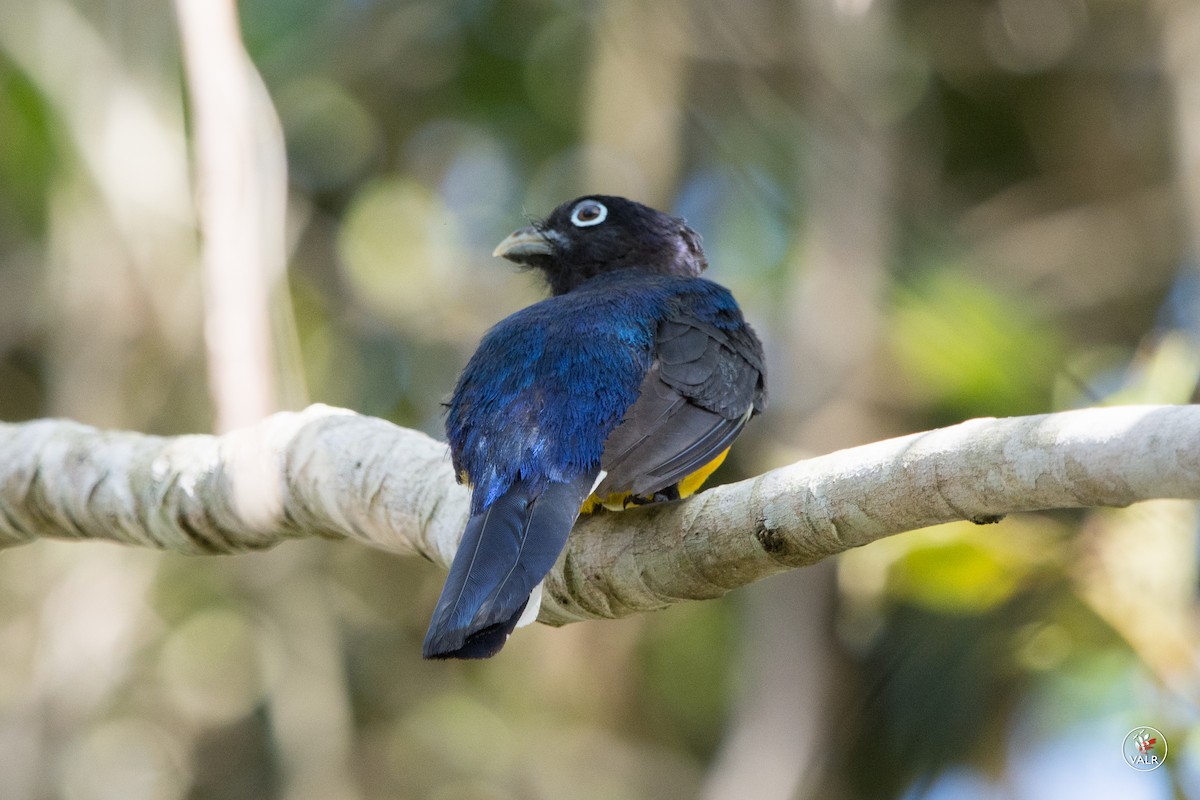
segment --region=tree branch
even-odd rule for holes
[[[1200,499],[1200,406],[1129,406],[1004,419],[984,419],[832,453],[701,493],[690,500],[581,519],[550,578],[540,620],[551,624],[635,614],[684,600],[717,597],[738,586],[904,531],[956,520],[990,521],[1011,512],[1094,506],[1119,506],[1155,498]],[[317,535],[354,540],[390,551],[419,553],[444,566],[448,565],[467,516],[468,492],[456,484],[445,445],[420,433],[319,404],[299,413],[278,413],[252,427],[220,436],[157,437],[125,432],[106,432],[60,419],[0,425],[0,548],[44,537],[102,539],[191,553],[228,553],[270,547],[286,539]]]

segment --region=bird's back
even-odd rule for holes
[[[590,494],[598,491],[618,507],[681,497],[695,490],[720,461],[751,415],[764,408],[763,349],[727,289],[698,277],[706,263],[697,235],[682,220],[622,198],[590,195],[559,207],[547,219],[512,233],[494,253],[542,271],[554,296],[511,315],[488,332],[461,375],[448,409],[447,431],[456,473],[472,490],[472,511],[426,637],[423,653],[430,658],[484,658],[496,653],[516,626],[537,616],[541,581],[554,564]]]
[[[724,289],[704,279],[661,276],[632,270],[600,276],[568,294],[552,297],[518,311],[488,331],[461,376],[448,409],[447,431],[456,470],[472,484],[475,513],[487,507],[520,475],[540,475],[561,480],[565,475],[599,464],[605,441],[637,398],[643,380],[653,360],[656,331],[665,313],[681,302],[703,306],[707,316],[718,322],[724,307],[718,300]]]

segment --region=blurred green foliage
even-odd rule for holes
[[[892,309],[891,331],[897,365],[904,370],[914,394],[925,402],[934,419],[947,424],[982,413],[994,416],[1013,416],[1047,411],[1052,383],[1062,363],[1064,349],[1053,326],[1039,322],[1027,299],[1007,297],[952,268],[933,269],[899,290]]]
[[[44,229],[48,193],[51,187],[55,146],[52,124],[44,104],[36,89],[24,75],[0,58],[0,140],[4,145],[0,150],[0,182],[8,189],[0,194],[0,225],[19,226],[10,236],[39,236]]]

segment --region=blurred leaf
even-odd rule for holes
[[[322,191],[341,187],[361,175],[379,155],[382,139],[377,123],[368,110],[341,86],[327,79],[302,79],[288,84],[277,96],[277,107],[284,129],[293,181],[313,191]]]
[[[1191,400],[1200,381],[1200,349],[1192,338],[1181,332],[1176,331],[1165,334],[1147,351],[1134,361],[1124,387],[1105,398],[1105,403],[1111,405],[1131,404],[1186,403]]]
[[[1019,674],[1014,670],[1006,634],[1014,620],[1015,605],[983,614],[945,614],[902,603],[890,612],[884,635],[878,639],[867,660],[871,689],[853,709],[857,717],[846,728],[855,739],[843,754],[858,798],[893,797],[914,778],[929,779],[952,763],[978,761],[981,754],[995,752],[994,743],[1002,735],[1008,706],[1018,685]],[[1027,611],[1017,613],[1016,619],[1027,619]]]
[[[723,717],[729,702],[730,677],[728,655],[733,652],[735,614],[732,602],[726,601],[680,604],[653,616],[642,636],[640,650],[644,673],[642,691],[644,719],[652,722],[659,735],[678,740],[696,754],[708,754],[717,744]]]
[[[441,308],[452,300],[462,276],[455,268],[456,244],[462,237],[456,234],[456,220],[427,188],[410,179],[394,178],[371,183],[358,193],[348,211],[339,236],[339,250],[347,278],[362,305],[397,323],[410,324],[423,318],[438,318]]]
[[[960,540],[913,549],[893,566],[890,584],[891,593],[934,611],[946,613],[976,613],[992,608],[1009,597],[1017,585],[1021,576],[1012,563],[1004,561],[995,551]]]
[[[248,716],[263,699],[263,686],[259,675],[256,640],[261,635],[242,614],[228,609],[199,612],[173,632],[165,642],[160,659],[158,677],[162,681],[167,694],[184,716],[201,725],[228,724]]]
[[[55,159],[55,143],[49,111],[35,87],[24,76],[0,57],[0,238],[4,235],[6,226],[11,224],[13,217],[19,218],[27,234],[40,234],[45,223],[48,193]]]
[[[1005,297],[953,269],[941,269],[928,272],[897,292],[892,309],[890,342],[896,358],[911,385],[912,392],[953,421],[976,416],[1005,416],[1047,412],[1054,373],[1063,358],[1059,333],[1029,312],[1027,302]]]

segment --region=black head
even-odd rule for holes
[[[559,206],[545,219],[514,232],[497,246],[493,254],[543,272],[553,294],[563,294],[598,274],[628,268],[638,268],[662,274],[697,277],[707,266],[698,234],[681,219],[619,196],[588,195]]]

